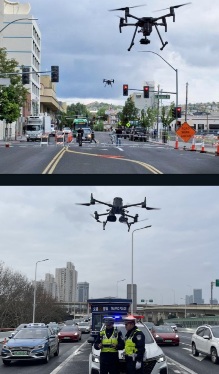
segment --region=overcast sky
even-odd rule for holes
[[[117,284],[119,297],[126,297],[126,285],[131,283],[132,255],[132,236],[133,234],[133,276],[138,288],[138,301],[152,298],[156,304],[184,303],[185,295],[192,294],[194,288],[202,288],[204,301],[209,304],[211,282],[219,279],[218,260],[218,227],[219,207],[218,202],[219,186],[208,187],[134,186],[97,187],[91,186],[0,186],[1,261],[13,270],[19,272],[30,280],[34,280],[35,265],[37,261],[47,258],[50,260],[37,264],[37,280],[44,279],[47,272],[55,275],[55,268],[66,267],[67,262],[72,262],[78,272],[78,282],[89,282],[91,298],[117,296]],[[96,209],[100,213],[106,213],[105,205],[83,206],[75,204],[89,202],[91,191],[97,200],[111,203],[114,197],[122,197],[124,204],[141,203],[146,196],[148,206],[162,208],[158,210],[146,210],[139,207],[132,207],[128,209],[131,215],[139,214],[139,220],[148,219],[131,226],[129,233],[126,225],[119,222],[112,223],[108,222],[104,231],[101,223],[97,223],[91,216]],[[219,299],[219,288],[214,287],[213,296]],[[132,234],[134,229],[140,228],[150,224],[152,227],[136,231]]]
[[[80,102],[86,104],[95,100],[124,105],[126,99],[122,95],[122,86],[125,82],[132,89],[142,89],[145,81],[154,81],[156,90],[159,84],[161,90],[171,92],[176,92],[176,73],[174,69],[178,69],[179,89],[179,104],[186,104],[186,86],[188,82],[188,102],[198,102],[219,101],[218,87],[219,83],[219,50],[218,46],[219,32],[219,24],[218,20],[219,6],[218,0],[193,0],[191,4],[175,9],[176,18],[174,24],[171,17],[167,18],[167,32],[164,31],[164,27],[158,27],[164,42],[168,40],[168,45],[161,51],[161,43],[155,27],[149,38],[152,42],[148,45],[142,45],[138,42],[142,37],[142,33],[136,33],[135,44],[129,53],[128,50],[134,31],[134,27],[123,27],[120,35],[119,30],[119,16],[124,16],[124,11],[108,11],[116,8],[146,4],[145,6],[130,9],[130,13],[138,17],[156,17],[169,13],[169,6],[178,5],[186,2],[174,0],[150,0],[145,2],[137,0],[85,0],[81,1],[57,0],[47,0],[45,9],[45,2],[41,0],[30,0],[31,8],[31,14],[36,18],[42,34],[42,70],[50,70],[51,65],[60,65],[60,81],[57,85],[57,95],[60,100],[70,102]],[[114,79],[115,83],[111,86],[104,87],[103,79]],[[150,53],[142,53],[138,51],[150,51],[160,54],[173,68],[172,68],[157,55]],[[165,99],[165,105],[175,100],[175,95],[172,93],[170,101]],[[153,11],[168,8],[158,12]],[[136,21],[130,18],[129,22]]]

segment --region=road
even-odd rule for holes
[[[52,357],[48,364],[23,362],[19,363],[14,363],[8,367],[4,366],[0,361],[0,369],[1,373],[14,374],[16,369],[16,374],[39,374],[39,370],[41,374],[88,374],[88,358],[91,351],[91,345],[87,341],[88,336],[83,333],[81,342],[73,343],[60,343],[60,353],[58,357]],[[169,374],[204,374],[208,373],[213,374],[218,374],[219,365],[214,365],[210,360],[210,359],[202,355],[198,357],[193,357],[191,353],[191,333],[183,332],[179,332],[180,340],[180,346],[167,346],[162,348],[167,357],[169,372]]]
[[[0,144],[0,174],[55,174],[62,175],[66,174],[71,175],[116,175],[121,178],[124,175],[159,175],[172,174],[181,175],[188,174],[195,175],[206,174],[210,175],[219,173],[219,157],[215,157],[214,153],[189,152],[182,149],[176,149],[171,145],[154,142],[134,142],[127,139],[122,139],[121,145],[117,146],[111,143],[110,138],[108,133],[103,132],[96,134],[97,143],[84,143],[81,148],[75,140],[71,143],[65,143],[65,146],[61,145],[56,145],[54,138],[51,138],[49,145],[31,142],[17,142],[11,143],[10,147],[6,148],[4,144]]]

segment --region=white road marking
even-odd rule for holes
[[[49,373],[52,374],[57,374],[63,367],[64,366],[76,355],[80,352],[79,351],[81,348],[82,347],[87,344],[87,341],[85,341],[82,345],[75,350],[70,356],[57,367],[51,372]]]
[[[166,356],[169,362],[170,360],[170,364],[172,362],[180,369],[185,370],[185,374],[187,373],[190,374],[197,374],[199,373],[195,372],[192,370],[188,368],[176,361],[172,359],[167,356]]]

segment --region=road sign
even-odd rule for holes
[[[195,131],[187,122],[184,122],[181,126],[176,132],[176,133],[184,142],[188,142],[192,136],[194,136],[196,132]]]
[[[219,287],[219,279],[216,279],[215,285],[217,286],[215,287]]]
[[[170,99],[170,95],[160,95],[156,94],[153,96],[157,99]]]
[[[0,78],[0,86],[7,86],[7,88],[10,84],[10,78]]]

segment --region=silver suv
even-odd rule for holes
[[[191,342],[192,346],[192,352],[193,356],[198,356],[200,352],[201,353],[210,356],[212,362],[215,364],[219,363],[219,325],[215,326],[207,325],[202,325],[197,328],[195,332],[192,336]]]
[[[144,374],[168,374],[168,370],[166,358],[161,348],[157,344],[154,339],[147,327],[142,323],[137,323],[136,326],[144,333],[145,337],[145,343],[146,357],[144,361]],[[100,350],[96,350],[92,344],[92,350],[89,356],[89,374],[99,374],[100,370],[100,365],[99,361],[100,355]],[[120,368],[120,373],[126,373],[124,355],[124,351],[118,351],[119,356]],[[124,338],[127,331],[126,331],[124,323],[117,322],[119,323],[114,323],[114,327],[115,327],[122,332]],[[89,343],[93,343],[93,337],[87,340]]]

